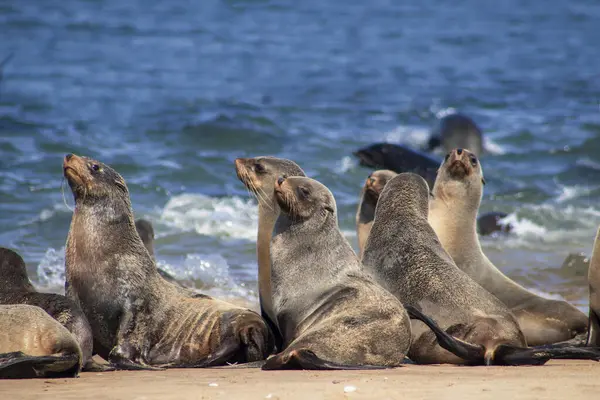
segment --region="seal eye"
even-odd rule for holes
[[[302,197],[303,198],[307,198],[310,194],[310,192],[306,187],[300,186],[298,189],[300,194]]]
[[[101,171],[101,167],[97,164],[92,164],[91,167],[92,171],[96,172]]]
[[[255,163],[254,166],[254,171],[257,173],[264,173],[266,171],[264,166],[263,165],[259,163]]]
[[[477,164],[477,158],[474,156],[473,155],[470,159],[472,165],[474,168]]]

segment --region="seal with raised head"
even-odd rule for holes
[[[593,248],[592,255],[590,259],[588,274],[589,290],[589,329],[587,339],[587,345],[589,346],[600,347],[600,228],[599,228],[596,235]]]
[[[579,348],[544,349],[540,350],[529,348],[515,317],[506,306],[457,267],[443,248],[427,220],[429,197],[429,189],[424,179],[414,173],[402,173],[393,178],[386,184],[377,204],[374,222],[366,244],[362,260],[365,269],[406,306],[413,307],[432,318],[414,322],[412,326],[413,340],[408,357],[418,363],[457,363],[499,365],[542,364],[552,358],[600,359],[600,352]],[[455,338],[450,344],[444,334],[451,334]],[[440,326],[433,326],[431,319]]]
[[[293,161],[286,159],[267,156],[250,158],[236,158],[235,163],[236,172],[239,179],[256,198],[258,202],[258,213],[259,217],[256,247],[258,267],[258,284],[259,298],[262,316],[269,324],[275,335],[276,348],[281,351],[282,339],[272,305],[270,243],[273,231],[279,212],[279,204],[274,200],[273,193],[276,181],[281,176],[287,177],[292,176],[305,176],[304,171]]]
[[[400,302],[362,271],[362,266],[347,240],[339,230],[335,200],[329,189],[317,181],[306,177],[280,177],[275,185],[274,195],[281,211],[276,223],[271,242],[273,308],[284,339],[285,350],[267,360],[262,369],[368,369],[400,366],[410,346],[411,336],[409,316]]]
[[[201,367],[225,364],[227,362],[249,362],[264,359],[272,350],[272,336],[263,319],[255,312],[173,285],[160,277],[155,264],[135,228],[128,188],[123,178],[109,166],[89,158],[68,154],[63,161],[64,174],[74,195],[75,208],[66,244],[66,294],[81,306],[91,325],[94,338],[103,347],[99,355],[121,369],[156,369],[152,367]]]
[[[532,293],[503,274],[483,253],[476,230],[476,216],[481,202],[484,180],[482,168],[476,156],[469,150],[458,148],[449,152],[442,163],[432,192],[433,196],[430,201],[429,222],[444,248],[452,258],[458,267],[484,288],[498,298],[514,313],[529,345],[535,346],[565,341],[587,333],[587,319],[584,313],[565,301],[547,299]]]
[[[362,257],[362,253],[374,219],[377,202],[382,191],[388,181],[398,174],[390,170],[376,170],[367,177],[361,192],[361,197],[356,216],[356,226],[359,250],[359,258]]]
[[[65,327],[38,306],[23,304],[14,304],[12,305],[0,305],[0,378],[10,378],[77,377],[82,367],[82,353],[77,341]]]
[[[4,305],[19,304],[26,304],[40,307],[69,331],[78,342],[84,361],[83,371],[107,371],[113,368],[95,362],[92,357],[93,339],[91,328],[81,308],[73,301],[62,295],[51,293],[38,293],[28,278],[25,262],[19,254],[8,248],[0,247],[0,304]]]
[[[428,143],[428,150],[434,150],[441,146],[445,154],[455,148],[464,148],[469,149],[477,155],[481,155],[484,150],[483,136],[481,130],[471,118],[461,113],[453,113],[443,117],[439,120],[437,125],[434,129]]]

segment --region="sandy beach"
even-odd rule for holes
[[[125,399],[129,400],[174,399],[393,399],[490,399],[494,400],[535,399],[598,399],[600,395],[600,363],[588,361],[551,361],[544,366],[538,367],[465,367],[441,365],[429,366],[408,365],[391,370],[375,371],[264,371],[257,369],[176,369],[154,372],[141,372],[125,371],[102,373],[82,373],[78,379],[64,379],[6,380],[0,382],[0,398],[4,400],[23,399]]]

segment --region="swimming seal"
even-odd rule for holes
[[[114,369],[97,363],[92,359],[93,341],[91,328],[83,312],[77,304],[64,296],[58,294],[37,292],[28,277],[25,262],[19,254],[8,248],[0,247],[0,304],[4,305],[19,304],[26,304],[40,307],[69,331],[77,341],[82,352],[84,363],[83,371],[108,371]]]
[[[507,233],[511,232],[513,228],[510,223],[505,223],[501,222],[502,219],[507,217],[509,215],[507,213],[496,211],[492,211],[486,213],[480,214],[477,218],[477,231],[481,236],[485,236],[490,235],[495,232]]]
[[[234,161],[238,178],[256,198],[258,202],[258,213],[259,217],[256,249],[258,262],[258,282],[259,298],[262,316],[269,324],[274,333],[277,350],[282,350],[282,338],[272,306],[271,275],[270,242],[275,222],[279,214],[279,204],[274,200],[273,193],[276,181],[281,176],[305,176],[304,171],[293,161],[286,159],[267,156],[250,158],[238,158]]]
[[[481,130],[471,118],[461,113],[452,113],[441,118],[433,131],[428,144],[428,150],[432,151],[441,146],[445,154],[455,148],[461,148],[468,149],[476,155],[482,155],[484,151],[483,136]]]
[[[8,378],[75,377],[79,374],[82,366],[82,353],[76,340],[67,329],[38,306],[19,304],[13,305],[0,305],[0,378]]]
[[[483,253],[476,231],[476,216],[481,202],[484,180],[481,166],[476,156],[471,151],[458,148],[448,153],[441,165],[432,191],[433,195],[430,201],[429,221],[441,243],[458,267],[484,288],[503,302],[515,315],[529,345],[536,346],[569,340],[577,335],[585,335],[587,331],[587,319],[584,313],[565,301],[546,299],[527,290],[503,274]]]
[[[379,196],[388,181],[398,174],[390,170],[376,170],[367,177],[361,192],[361,197],[356,216],[356,224],[359,252],[359,258],[362,257],[362,253],[374,219],[375,214],[375,210]]]
[[[72,190],[76,204],[66,244],[66,294],[81,306],[90,323],[94,337],[101,347],[99,355],[121,369],[158,369],[154,367],[205,367],[233,362],[257,361],[265,358],[271,351],[272,341],[268,327],[257,313],[174,285],[161,278],[155,264],[135,228],[128,189],[123,178],[109,166],[89,158],[68,154],[63,161],[64,174]]]
[[[359,160],[360,166],[370,167],[376,169],[385,169],[393,171],[397,173],[412,172],[419,174],[432,186],[435,180],[437,170],[439,166],[439,162],[435,159],[419,151],[414,150],[404,145],[388,143],[376,143],[360,149],[353,153]]]
[[[587,345],[589,346],[600,347],[600,229],[598,229],[594,243],[592,255],[590,261],[588,273],[589,291],[589,330],[587,340]]]
[[[413,340],[408,357],[418,363],[445,363],[479,365],[505,365],[542,364],[553,358],[565,358],[600,359],[600,352],[592,349],[576,348],[547,349],[541,350],[527,347],[525,338],[514,316],[505,305],[460,270],[442,247],[433,230],[427,221],[429,190],[424,178],[412,173],[402,173],[393,178],[386,184],[377,204],[374,222],[366,244],[362,260],[365,269],[406,306],[413,307],[431,318],[420,318],[412,324]],[[449,343],[447,335],[452,335]]]
[[[400,366],[409,347],[411,338],[409,318],[401,303],[363,272],[359,261],[350,245],[339,230],[334,196],[323,184],[306,177],[280,177],[275,185],[274,195],[281,210],[274,229],[271,244],[273,306],[284,341],[284,351],[268,359],[262,369],[368,369]]]
[[[154,240],[154,230],[152,225],[149,221],[140,218],[135,221],[135,226],[138,233],[144,245],[148,251],[150,255],[154,258],[155,257],[153,244]]]

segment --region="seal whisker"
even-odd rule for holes
[[[65,194],[64,187],[65,180],[64,175],[61,181],[61,192],[63,201],[66,207],[72,212],[74,211],[74,208],[71,208],[71,207],[67,202]]]

